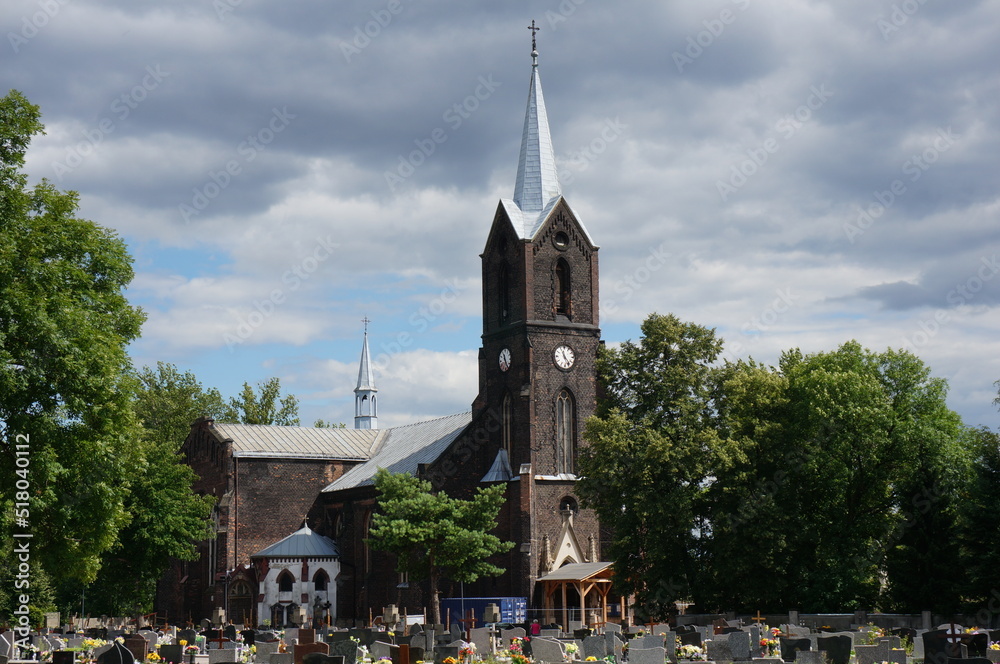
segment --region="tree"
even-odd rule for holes
[[[96,576],[102,555],[116,543],[119,531],[131,518],[125,507],[131,480],[140,461],[134,442],[140,431],[130,403],[133,388],[126,346],[138,336],[145,315],[126,301],[124,290],[134,276],[126,245],[115,233],[90,221],[76,218],[79,197],[73,192],[59,192],[45,180],[31,188],[21,170],[31,137],[42,132],[39,109],[14,90],[0,101],[0,423],[0,475],[3,551],[10,551],[15,480],[29,481],[32,562],[37,562],[55,578],[73,577],[87,582]],[[29,444],[29,478],[15,476],[16,443]]]
[[[444,576],[460,582],[473,582],[481,576],[496,576],[504,571],[486,560],[491,556],[506,552],[513,546],[513,542],[505,542],[489,532],[497,526],[497,516],[504,501],[505,486],[501,484],[478,488],[470,500],[453,499],[442,492],[434,493],[432,483],[405,473],[392,473],[380,467],[374,479],[379,494],[369,533],[371,546],[398,556],[397,570],[415,579],[429,580],[433,623],[440,623],[440,582]]]
[[[971,471],[965,499],[961,504],[961,537],[963,561],[962,567],[967,573],[966,597],[977,606],[983,606],[995,601],[997,589],[1000,589],[1000,549],[996,546],[1000,538],[1000,435],[985,428],[967,430],[968,448],[971,458]]]
[[[642,323],[642,338],[638,344],[628,341],[616,349],[603,350],[598,358],[598,377],[606,392],[596,415],[588,421],[584,436],[588,444],[580,453],[581,476],[576,488],[585,505],[596,510],[603,522],[615,525],[610,555],[615,562],[615,588],[624,595],[635,594],[637,603],[653,616],[666,617],[676,600],[691,597],[698,580],[702,542],[709,533],[703,527],[702,501],[707,479],[730,462],[726,441],[720,438],[711,420],[713,364],[723,344],[710,329],[681,321],[673,315],[652,314]]]
[[[229,406],[221,419],[244,424],[261,425],[299,426],[298,415],[298,400],[294,395],[280,396],[280,380],[276,376],[258,384],[259,396],[248,383],[244,383],[241,393],[236,397],[230,399]]]
[[[313,427],[316,428],[346,428],[346,424],[342,422],[338,423],[327,422],[322,419],[319,419],[314,422]]]
[[[204,388],[191,372],[180,373],[175,365],[159,362],[155,370],[147,366],[137,374],[137,392],[134,404],[136,415],[143,428],[140,441],[142,464],[134,480],[125,505],[134,518],[119,533],[118,542],[106,555],[96,580],[86,588],[88,603],[94,613],[122,615],[148,611],[152,606],[157,582],[173,558],[190,560],[196,557],[195,542],[212,536],[210,516],[213,497],[197,495],[190,490],[197,475],[184,463],[179,451],[190,429],[191,423],[201,416],[217,417],[226,407],[218,390]]]

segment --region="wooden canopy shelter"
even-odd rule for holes
[[[569,608],[567,602],[567,588],[572,587],[577,591],[579,597],[582,622],[586,625],[587,599],[591,592],[596,591],[599,598],[598,619],[599,624],[607,623],[608,612],[608,595],[611,589],[613,572],[611,562],[596,562],[592,563],[573,563],[565,565],[540,578],[539,582],[543,584],[544,602],[546,621],[550,623],[555,621],[554,595],[557,591],[561,593],[562,615],[563,630],[569,630]]]

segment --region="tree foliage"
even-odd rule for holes
[[[945,406],[946,387],[916,356],[903,351],[872,352],[851,341],[834,351],[805,355],[796,350],[786,352],[775,369],[750,361],[716,364],[721,342],[711,330],[654,313],[642,324],[643,339],[601,354],[598,373],[607,395],[586,429],[579,494],[615,531],[611,548],[619,591],[636,594],[637,603],[654,615],[667,615],[676,599],[690,599],[707,611],[798,609],[818,612],[871,608],[956,610],[963,596],[959,505],[969,471],[968,437],[957,415]]]
[[[442,492],[434,493],[432,483],[405,473],[393,473],[379,468],[375,478],[375,485],[379,492],[377,511],[373,516],[369,533],[371,547],[397,555],[397,571],[408,574],[413,580],[429,580],[433,622],[440,623],[439,589],[442,577],[464,582],[473,582],[481,576],[494,576],[504,571],[488,561],[489,557],[509,550],[514,543],[503,541],[489,532],[497,526],[496,518],[504,501],[505,486],[501,484],[479,488],[470,500],[453,499]]]
[[[14,90],[0,101],[0,423],[0,480],[3,520],[11,515],[14,480],[14,436],[30,437],[31,527],[34,559],[50,572],[87,581],[96,576],[103,553],[116,544],[118,532],[131,518],[126,508],[131,476],[140,462],[134,442],[140,431],[130,403],[132,384],[127,345],[138,336],[145,315],[128,303],[123,292],[134,275],[125,243],[110,230],[76,216],[79,201],[75,192],[60,192],[45,180],[31,188],[21,170],[31,137],[42,132],[39,109]],[[11,523],[3,521],[3,537],[9,537]]]
[[[298,415],[298,399],[293,395],[280,396],[280,378],[272,377],[266,381],[258,384],[259,395],[248,383],[244,383],[241,393],[236,397],[230,399],[228,407],[222,415],[222,420],[254,425],[298,426],[300,423]]]

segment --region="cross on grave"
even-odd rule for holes
[[[217,649],[222,649],[224,643],[229,642],[229,640],[224,634],[222,629],[217,630],[217,637],[213,639],[208,639],[208,642],[217,643],[218,647]]]
[[[470,641],[470,635],[469,637],[470,630],[475,628],[476,624],[476,620],[474,612],[472,609],[467,609],[466,617],[458,620],[465,628],[464,640]]]
[[[949,643],[954,644],[960,642],[963,635],[963,632],[957,630],[954,622],[951,622],[949,629],[943,636]]]
[[[761,616],[760,612],[758,609],[756,616],[751,617],[751,620],[758,623],[767,621],[765,617]]]

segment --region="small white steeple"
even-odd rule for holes
[[[366,317],[363,321],[365,326],[363,346],[359,370],[358,384],[354,391],[355,395],[355,429],[377,429],[377,391],[375,384],[374,375],[369,355],[369,347],[367,337],[367,325],[370,321]]]
[[[532,72],[525,118],[513,202],[525,213],[539,213],[555,198],[561,194],[554,153],[538,69],[537,53],[535,34],[538,29],[533,21],[529,28],[532,32]]]

